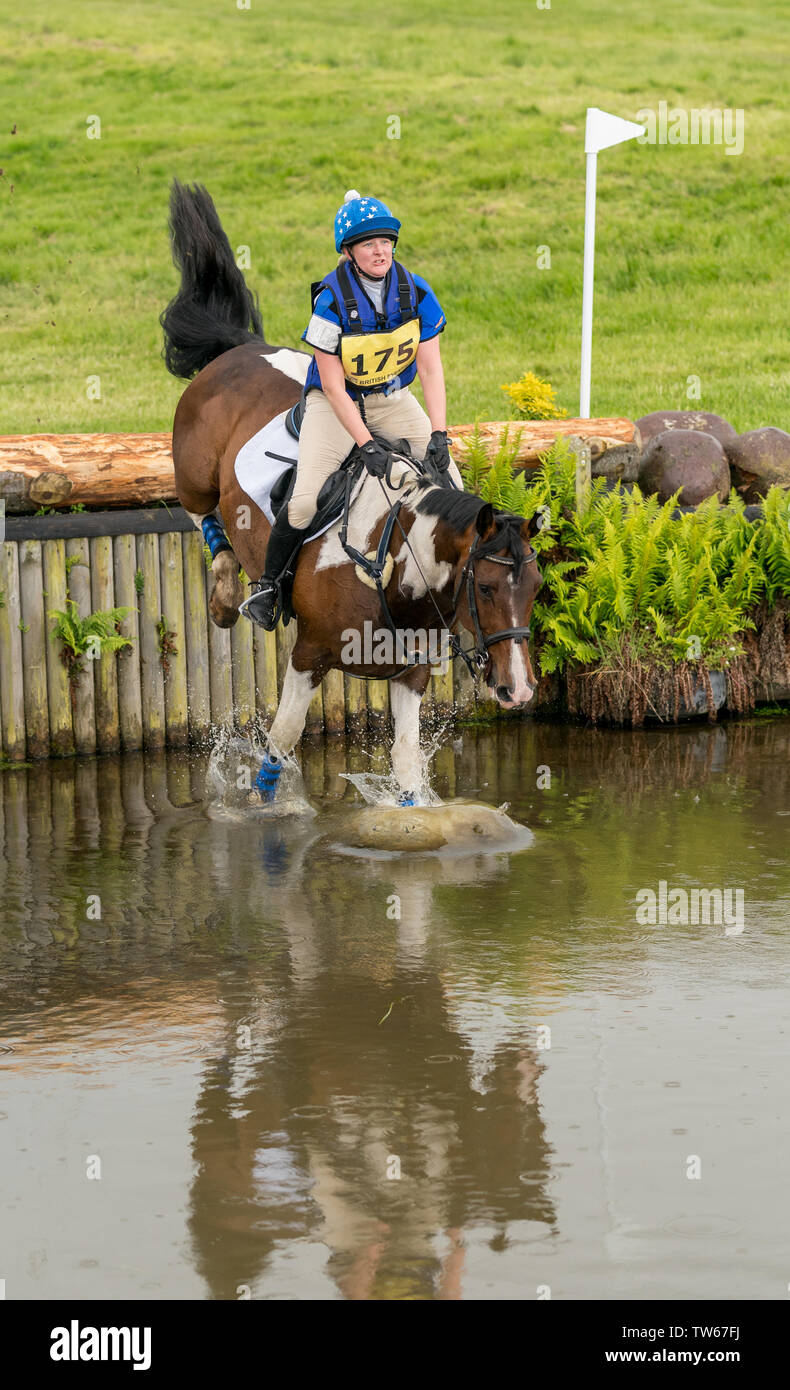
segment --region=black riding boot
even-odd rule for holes
[[[260,580],[254,583],[252,595],[240,605],[239,611],[267,630],[273,630],[279,618],[281,609],[281,581],[291,558],[300,545],[304,535],[304,530],[290,526],[287,515],[287,503],[279,511],[268,541],[264,572]]]

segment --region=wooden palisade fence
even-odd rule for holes
[[[220,630],[210,620],[207,601],[213,582],[202,537],[181,508],[5,518],[5,538],[0,544],[0,760],[14,762],[43,757],[205,744],[213,729],[232,726],[243,732],[265,727],[274,715],[295,633],[294,624],[270,634],[241,618],[231,630]],[[364,681],[334,671],[325,678],[310,707],[306,732],[334,735],[381,729],[388,716],[389,696],[387,681]],[[70,596],[80,617],[118,607],[132,610],[119,626],[132,645],[82,662],[82,672],[70,683],[51,613],[65,610]],[[473,715],[476,694],[461,662],[453,670],[434,675],[424,703],[437,715]]]
[[[233,725],[242,731],[264,727],[275,714],[295,626],[269,634],[242,619],[230,630],[219,630],[209,619],[207,601],[213,580],[206,563],[203,538],[177,503],[169,433],[130,435],[54,435],[0,436],[0,761],[200,744],[216,729]],[[381,730],[388,717],[389,691],[387,681],[364,681],[334,671],[327,676],[309,708],[306,733]],[[130,646],[82,661],[82,670],[70,681],[50,614],[66,608],[71,597],[81,618],[118,607],[132,610],[119,626]],[[519,460],[531,468],[558,432],[586,439],[586,458],[637,437],[630,420],[510,422],[520,431]],[[491,717],[497,706],[478,695],[462,662],[433,677],[422,707],[438,716]],[[473,426],[451,430],[451,441],[461,458]],[[502,426],[480,425],[481,439],[495,449]],[[115,508],[39,515],[34,510],[59,506]]]

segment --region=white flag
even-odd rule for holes
[[[595,108],[588,108],[586,118],[585,153],[596,153],[601,150],[633,138],[646,132],[646,127]]]

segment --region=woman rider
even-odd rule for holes
[[[446,320],[429,283],[392,259],[401,224],[382,202],[351,190],[335,218],[335,244],[342,257],[336,269],[312,287],[312,317],[302,337],[315,351],[305,382],[305,410],[300,432],[297,474],[290,502],[280,510],[269,539],[264,573],[242,610],[269,631],[277,624],[280,579],[316,511],[317,497],[324,482],[338,469],[356,443],[370,474],[383,477],[389,453],[372,438],[372,431],[394,444],[405,438],[415,459],[429,458],[440,472],[447,470],[459,488],[462,480],[449,453],[446,429],[446,397],[439,342]],[[427,415],[408,388],[418,374],[427,409]]]

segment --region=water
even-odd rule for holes
[[[8,1298],[301,1298],[400,1299],[551,1298],[786,1298],[789,1230],[784,1157],[790,1142],[787,963],[790,928],[790,719],[631,734],[514,722],[439,750],[434,765],[435,794],[502,804],[535,835],[521,853],[388,858],[342,856],[332,842],[359,796],[338,774],[386,771],[357,748],[315,747],[304,755],[304,790],[318,816],[265,819],[235,805],[206,811],[207,760],[176,755],[54,762],[0,774],[1,1160],[0,1270]],[[677,888],[744,889],[743,927],[637,921],[637,893]]]

